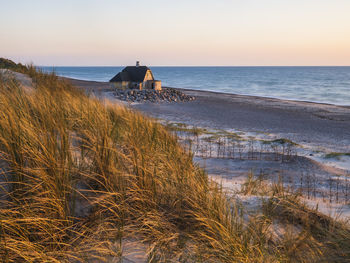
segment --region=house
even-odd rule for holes
[[[137,89],[141,90],[144,89],[148,89],[161,90],[161,80],[155,80],[151,70],[146,66],[141,66],[137,60],[136,66],[127,66],[120,72],[109,81],[115,84],[116,88],[125,89]]]

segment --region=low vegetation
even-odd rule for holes
[[[349,156],[350,158],[350,153],[333,152],[327,154],[326,153],[325,158],[339,158],[343,156]]]
[[[148,262],[347,262],[350,257],[350,236],[348,226],[329,219],[326,224],[323,217],[312,216],[314,212],[306,210],[293,201],[294,208],[290,208],[290,195],[284,195],[282,190],[272,192],[265,206],[265,214],[246,219],[246,215],[233,199],[225,193],[221,187],[208,179],[207,175],[192,162],[192,153],[182,148],[174,136],[162,125],[126,108],[102,103],[87,96],[52,74],[46,75],[30,67],[26,70],[33,80],[35,90],[27,94],[17,81],[0,78],[0,144],[2,173],[0,178],[0,262],[109,262],[123,258],[128,252],[124,245],[133,243],[135,247],[143,247]],[[296,222],[303,229],[298,235],[284,235],[277,241],[270,236],[269,227],[277,216]],[[251,186],[248,192],[256,192]]]
[[[274,144],[287,145],[295,146],[299,145],[294,142],[288,139],[284,138],[278,138],[280,139],[270,140],[263,140],[262,143],[267,144]]]
[[[0,69],[7,69],[18,72],[22,73],[26,73],[28,68],[22,64],[20,63],[16,64],[16,63],[8,59],[2,58],[0,58]]]
[[[199,135],[208,133],[209,132],[205,129],[197,127],[190,127],[187,125],[183,123],[169,123],[165,126],[167,127],[169,131],[179,132],[183,132],[191,134],[195,136],[199,136]]]

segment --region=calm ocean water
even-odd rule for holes
[[[350,67],[151,67],[155,78],[161,80],[164,86],[201,90],[268,97],[286,99],[309,101],[335,104],[340,105],[350,105]],[[57,75],[78,79],[100,81],[108,81],[124,67],[41,67],[45,71],[55,71]]]

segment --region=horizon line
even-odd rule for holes
[[[202,68],[209,67],[350,67],[350,65],[152,65],[147,67],[204,67]],[[35,65],[34,63],[34,66],[41,67],[49,67],[53,68],[58,67],[119,67],[132,66],[130,65]],[[139,65],[142,66],[148,66],[146,65]]]

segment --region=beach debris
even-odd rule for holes
[[[180,91],[172,88],[165,88],[159,91],[158,90],[144,89],[146,90],[131,89],[116,89],[114,94],[117,99],[125,101],[134,102],[146,102],[146,101],[154,103],[161,102],[186,102],[195,100],[195,97],[187,95]]]

